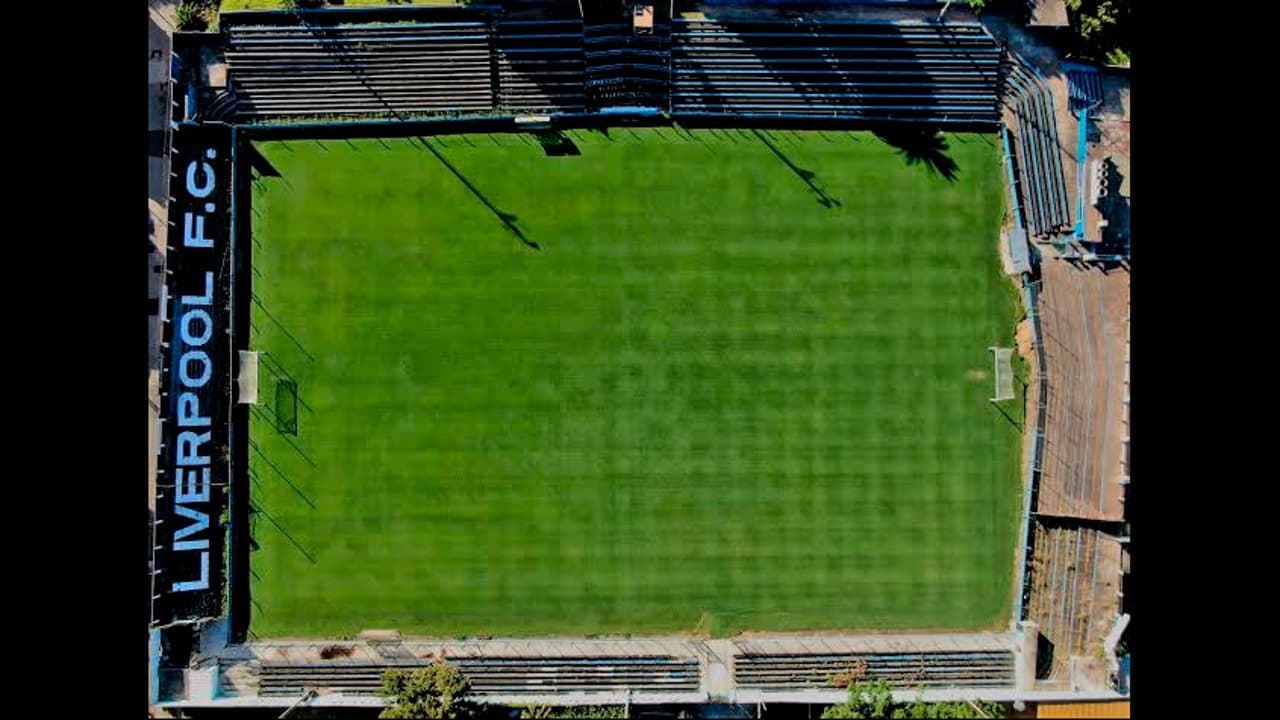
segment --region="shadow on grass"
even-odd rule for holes
[[[289,479],[287,475],[267,457],[254,441],[249,440],[249,445],[268,466],[273,469],[278,476],[282,478],[291,489],[312,509],[316,509],[315,503],[299,488]]]
[[[316,358],[312,355],[307,350],[293,334],[268,310],[256,294],[251,294],[251,299],[273,323],[275,323],[284,333],[310,360],[315,361]]]
[[[991,402],[990,404],[998,410],[999,412],[1017,432],[1021,433],[1022,428],[1021,426],[999,403]]]
[[[549,157],[580,156],[581,152],[571,138],[559,131],[546,131],[536,133],[536,137],[544,152]]]
[[[275,178],[282,177],[280,172],[261,154],[253,143],[245,143],[245,148],[244,152],[248,155],[251,168],[253,172],[260,177],[271,177]]]
[[[517,216],[503,211],[495,206],[479,189],[446,158],[424,137],[418,136],[417,141],[443,165],[479,200],[503,223],[505,227],[521,241],[525,246],[535,250],[541,249],[537,243],[530,240],[519,226]]]
[[[914,127],[903,125],[880,125],[872,131],[878,138],[897,149],[908,166],[923,165],[932,173],[939,175],[949,182],[955,182],[958,175],[958,164],[948,155],[949,147],[945,138],[933,127]]]
[[[251,405],[250,409],[253,414],[264,422],[271,424],[276,433],[280,437],[294,449],[302,459],[312,467],[316,467],[316,463],[310,459],[296,443],[288,437],[286,433],[281,430],[280,426],[279,417],[266,409],[266,406],[258,405]]]
[[[273,517],[262,508],[255,505],[251,505],[251,513],[265,517],[311,564],[316,564],[315,557]]]
[[[763,143],[798,177],[816,194],[819,204],[829,209],[840,206],[841,202],[831,197],[818,185],[816,173],[799,167],[764,134],[757,129],[752,129],[751,132]]]

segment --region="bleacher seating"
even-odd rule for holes
[[[647,691],[696,692],[699,686],[699,663],[695,657],[555,658],[451,658],[450,662],[459,668],[471,682],[473,691],[479,694],[526,693]],[[359,662],[332,661],[303,665],[276,663],[261,663],[258,668],[258,693],[263,696],[297,695],[309,688],[323,688],[331,692],[372,695],[377,693],[385,670],[396,667],[408,669],[421,666],[422,662],[387,665]]]
[[[583,24],[580,18],[545,20],[507,20],[498,22],[495,55],[498,71],[498,107],[517,112],[582,112],[585,107],[583,37]]]
[[[888,22],[823,20],[726,21],[674,19],[672,34],[672,112],[694,114],[752,114],[943,122],[998,123],[1001,48],[979,23]]]
[[[985,652],[940,652],[916,653],[815,655],[743,654],[735,658],[735,680],[738,688],[770,690],[795,690],[809,688],[832,688],[832,678],[856,668],[862,668],[862,680],[884,679],[899,688],[1010,687],[1014,681],[1014,657],[1011,651],[989,651]]]
[[[650,34],[636,34],[622,18],[514,19],[321,25],[295,19],[283,25],[230,24],[225,31],[230,97],[219,101],[217,116],[240,121],[289,116],[408,116],[500,110],[518,113],[569,113],[620,105],[669,108],[676,115],[746,115],[978,123],[997,123],[1002,72],[1002,50],[978,23],[775,20],[657,20]],[[1037,129],[1044,112],[1043,88],[1015,63],[1007,86],[1032,93],[1026,98],[1010,93],[1030,131],[1016,133],[1019,143],[1035,141],[1036,154],[1017,158],[1025,166],[1040,169],[1044,132]],[[1048,195],[1027,203],[1051,216],[1059,198]]]
[[[1071,221],[1056,118],[1051,93],[1034,71],[1016,57],[1008,65],[1006,98],[1017,125],[1010,129],[1015,141],[1015,155],[1023,195],[1023,207],[1030,234],[1046,238],[1071,227]]]
[[[323,26],[307,24],[263,26],[234,25],[227,30],[226,52],[230,87],[237,97],[236,117],[243,120],[285,116],[399,116],[492,110],[495,101],[491,80],[490,35],[486,22],[399,23]]]
[[[1064,63],[1063,65],[1067,72],[1070,107],[1073,112],[1083,108],[1092,108],[1102,104],[1104,97],[1104,92],[1100,75],[1097,68],[1076,63]]]

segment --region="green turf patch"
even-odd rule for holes
[[[999,144],[992,136],[946,135],[946,167],[953,181],[867,133],[663,129],[567,132],[553,143],[530,135],[273,142],[258,147],[281,176],[254,183],[253,348],[268,352],[278,373],[299,383],[300,433],[287,439],[259,417],[252,419],[254,503],[274,519],[255,536],[252,631],[257,635],[347,635],[369,627],[435,635],[649,633],[703,629],[722,635],[744,630],[985,628],[1003,624],[1009,611],[1020,485],[1018,415],[990,404],[990,345],[1009,345],[1020,307],[996,255],[1002,208]]]

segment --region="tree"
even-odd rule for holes
[[[205,31],[208,26],[207,16],[208,12],[206,6],[203,2],[197,1],[185,1],[179,4],[176,13],[177,28],[181,31]]]
[[[380,714],[380,718],[471,718],[477,715],[478,707],[467,699],[470,691],[470,683],[456,667],[442,661],[437,661],[427,666],[408,672],[390,669],[383,677],[383,693],[391,697],[393,703]]]
[[[849,701],[828,707],[822,714],[822,718],[843,719],[943,719],[1002,718],[1006,716],[1006,707],[997,703],[961,701],[926,703],[921,697],[910,703],[899,703],[894,700],[890,684],[883,679],[865,683],[855,683],[850,686]]]
[[[1108,59],[1123,58],[1127,61],[1131,45],[1131,0],[1065,0],[1073,29],[1082,51],[1095,57]]]
[[[890,718],[893,702],[891,687],[887,681],[880,679],[868,683],[856,682],[849,684],[849,701],[829,707],[822,714],[821,718],[852,719],[875,718]]]

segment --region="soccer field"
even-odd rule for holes
[[[569,132],[570,154],[551,157],[532,135],[267,142],[256,146],[279,176],[258,178],[253,189],[252,349],[263,352],[260,403],[251,418],[253,631],[258,637],[350,635],[371,627],[434,635],[526,635],[830,629],[978,629],[1004,625],[1010,612],[1018,509],[1020,400],[993,407],[990,345],[1009,345],[1021,310],[1013,286],[1000,272],[997,243],[1003,203],[998,142],[992,135],[945,135],[958,174],[951,182],[868,133],[716,130],[686,132],[664,128]]]

